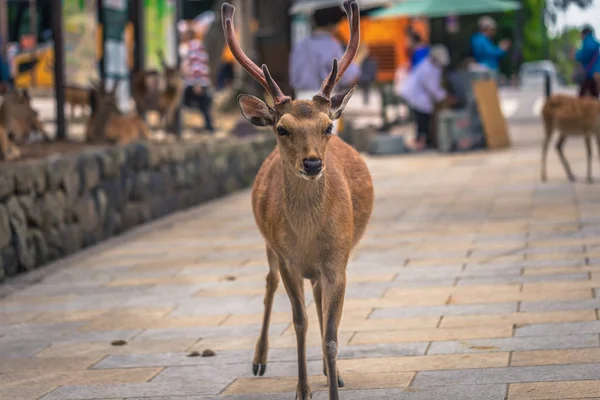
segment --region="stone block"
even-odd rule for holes
[[[38,208],[41,215],[41,225],[44,230],[47,230],[52,227],[64,222],[68,206],[66,203],[66,195],[61,191],[59,190],[55,192],[48,192],[35,203]]]
[[[5,276],[10,277],[16,275],[18,271],[19,267],[19,262],[17,254],[15,250],[12,246],[1,248],[0,253],[0,258],[2,258],[2,262]]]
[[[10,168],[3,167],[0,171],[0,200],[12,195],[15,189],[15,182],[14,169]]]
[[[35,265],[35,258],[34,249],[29,240],[28,226],[26,216],[18,201],[17,197],[13,196],[8,201],[6,205],[13,234],[12,241],[14,247],[16,251],[20,266],[26,270],[32,269]]]
[[[11,241],[12,235],[10,224],[8,211],[4,205],[0,204],[0,248],[2,248],[9,245]]]
[[[36,227],[41,227],[43,222],[42,214],[41,209],[38,202],[33,194],[27,195],[22,195],[18,197],[19,203],[24,212],[29,225]]]
[[[49,261],[49,252],[44,235],[40,230],[36,229],[32,229],[30,232],[30,239],[35,251],[36,259],[36,266],[42,265]]]
[[[138,202],[146,200],[150,195],[150,186],[151,176],[149,171],[139,171],[134,175],[133,179],[133,183],[131,195],[130,200]]]
[[[85,153],[80,156],[78,162],[78,167],[80,175],[81,188],[80,193],[85,189],[90,190],[98,186],[100,182],[100,168],[98,160],[95,154],[91,153]]]
[[[98,162],[100,173],[101,180],[113,178],[117,176],[119,172],[118,156],[118,152],[107,152],[100,152],[96,153],[96,157]]]
[[[21,194],[26,193],[33,192],[35,188],[35,183],[38,178],[36,174],[41,173],[34,163],[30,162],[26,162],[24,163],[16,164],[13,169],[15,180],[15,189],[17,193]]]

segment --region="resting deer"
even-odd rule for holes
[[[556,144],[556,149],[561,162],[570,181],[575,181],[575,177],[563,152],[564,145],[568,136],[582,136],[585,140],[587,156],[587,182],[592,183],[592,151],[591,140],[595,136],[600,150],[600,102],[592,98],[579,98],[558,94],[550,97],[546,102],[542,110],[542,116],[545,132],[542,150],[541,180],[545,182],[547,178],[546,166],[547,162],[547,154],[550,140],[555,130],[559,131],[559,138]]]
[[[0,124],[5,128],[8,138],[18,145],[26,144],[27,140],[35,133],[39,134],[47,141],[51,140],[42,123],[39,117],[39,113],[31,106],[31,97],[26,89],[12,89],[3,95],[3,101],[0,107]]]
[[[183,97],[184,87],[179,68],[169,66],[166,62],[163,52],[159,49],[158,56],[163,70],[165,85],[164,91],[160,91],[156,85],[149,84],[148,80],[157,76],[156,71],[138,71],[134,73],[133,78],[132,94],[139,114],[143,115],[148,111],[158,111],[162,122],[166,128],[172,126],[174,114]]]
[[[297,339],[298,367],[298,382],[296,399],[304,400],[312,398],[308,382],[306,352],[307,316],[305,308],[304,279],[311,280],[321,331],[324,360],[324,372],[328,377],[329,399],[338,399],[338,386],[344,386],[336,368],[338,345],[338,329],[342,313],[346,282],[346,268],[350,253],[364,233],[372,211],[374,194],[371,177],[366,165],[359,154],[332,132],[332,122],[340,117],[355,88],[341,94],[331,95],[333,89],[352,62],[359,44],[359,10],[356,1],[343,2],[351,28],[350,44],[340,62],[333,60],[333,66],[320,91],[312,100],[292,100],[282,92],[271,76],[266,65],[260,68],[243,53],[235,35],[233,19],[234,7],[226,3],[222,6],[222,21],[227,43],[236,59],[248,73],[263,86],[274,100],[273,108],[254,96],[240,95],[238,99],[242,114],[254,125],[271,128],[277,137],[277,147],[263,164],[253,185],[252,203],[255,220],[265,240],[269,269],[266,281],[265,305],[262,330],[256,346],[253,369],[255,375],[263,375],[266,371],[268,347],[268,332],[274,295],[281,277],[292,306],[294,327]]]
[[[119,144],[126,144],[136,140],[150,138],[150,132],[144,121],[138,115],[126,115],[122,114],[118,107],[115,93],[120,81],[116,81],[112,90],[107,92],[103,82],[95,84],[92,90],[93,110],[88,123],[86,137],[88,141],[101,141],[106,140],[110,142],[115,142]]]

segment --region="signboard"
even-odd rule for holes
[[[146,47],[145,52],[145,63],[146,69],[162,69],[160,63],[157,53],[160,49],[164,53],[167,63],[171,65],[176,65],[176,28],[175,24],[176,20],[176,9],[174,0],[144,0],[144,6],[145,22],[144,26],[145,32],[145,43]]]
[[[96,0],[63,0],[64,41],[65,53],[65,71],[66,81],[67,85],[88,86],[90,79],[98,79],[96,35],[97,27],[97,16]]]
[[[473,90],[483,125],[486,138],[487,145],[489,149],[498,149],[510,147],[511,143],[506,122],[501,110],[500,105],[498,90],[496,83],[492,78],[487,80],[480,80],[473,82]]]

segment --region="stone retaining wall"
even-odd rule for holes
[[[0,166],[0,279],[33,269],[156,218],[218,197],[250,185],[263,161],[274,148],[275,142],[272,134],[248,139],[231,139],[201,143],[138,143],[123,147],[114,147],[72,155],[67,155]]]

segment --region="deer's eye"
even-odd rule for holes
[[[278,135],[283,136],[289,136],[289,132],[283,127],[278,125],[277,130]]]
[[[325,134],[329,135],[333,133],[333,125],[331,124],[329,125],[328,126],[325,131]]]

